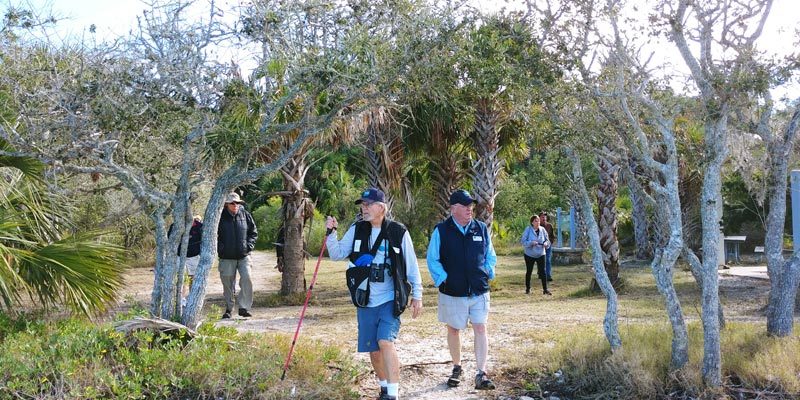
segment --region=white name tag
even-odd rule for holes
[[[473,236],[473,241],[483,241],[483,240],[482,236]]]
[[[361,245],[361,240],[357,239],[355,241],[354,239],[354,244],[353,251],[358,252],[356,251],[360,251]]]
[[[400,249],[396,247],[392,247],[394,251],[396,254],[400,254]]]

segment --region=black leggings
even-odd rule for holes
[[[526,266],[526,278],[525,276],[526,291],[530,291],[531,284],[530,284],[534,261],[537,266],[537,273],[538,277],[542,282],[543,290],[547,291],[547,278],[545,270],[545,255],[536,258],[524,255]]]

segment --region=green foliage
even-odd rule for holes
[[[109,324],[98,325],[76,320],[64,320],[55,324],[27,325],[26,329],[10,331],[0,345],[0,398],[76,399],[124,398],[137,399],[153,398],[166,399],[207,398],[269,398],[274,399],[307,398],[354,399],[358,397],[350,388],[350,378],[355,375],[355,366],[340,350],[308,341],[297,347],[285,382],[280,381],[282,366],[290,341],[287,336],[239,334],[232,328],[218,328],[211,325],[202,325],[199,331],[201,337],[191,340],[182,333],[171,335],[154,333],[146,330],[126,334],[115,331]],[[0,330],[6,323],[4,317],[0,316]]]
[[[86,315],[103,310],[115,298],[115,291],[122,283],[121,277],[125,250],[106,241],[102,232],[91,231],[70,235],[69,204],[66,200],[48,192],[38,175],[26,175],[37,172],[40,168],[23,167],[19,169],[7,166],[0,168],[3,177],[0,181],[0,264],[0,296],[4,308],[14,308],[25,293],[45,308],[63,304],[75,311]],[[37,163],[23,157],[6,157],[7,164],[17,166]]]

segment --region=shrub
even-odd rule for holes
[[[286,382],[280,380],[282,365],[290,343],[288,337],[280,335],[239,334],[233,329],[203,325],[199,332],[202,336],[189,340],[186,336],[156,334],[150,331],[140,331],[130,334],[117,333],[109,324],[98,325],[78,320],[65,320],[48,326],[40,325],[8,334],[0,344],[0,383],[0,398],[74,399],[119,398],[141,399],[148,398],[171,399],[200,398],[309,398],[354,399],[358,396],[349,388],[356,371],[353,363],[337,349],[306,341],[296,349]]]

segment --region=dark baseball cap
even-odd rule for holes
[[[385,196],[384,192],[376,188],[370,188],[361,193],[361,197],[355,201],[355,204],[361,204],[362,202],[366,202],[370,204],[374,202],[378,202],[385,203]]]
[[[466,206],[468,206],[477,200],[473,199],[468,191],[460,189],[453,192],[450,196],[449,201],[450,205],[460,204]]]

